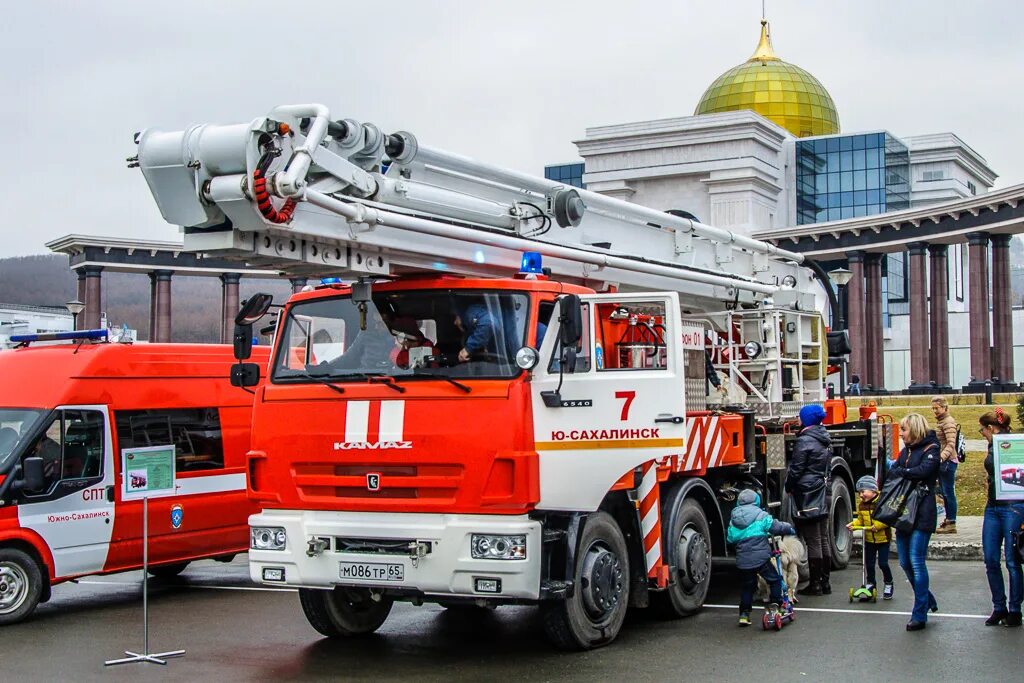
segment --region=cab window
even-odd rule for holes
[[[214,407],[201,408],[118,411],[115,416],[119,448],[123,449],[173,444],[176,451],[176,469],[178,473],[222,469],[224,465],[222,433],[218,409]]]
[[[90,410],[69,410],[58,411],[42,433],[27,449],[24,457],[39,457],[43,459],[45,482],[44,490],[31,494],[39,494],[52,490],[57,482],[98,478],[103,476],[104,452],[104,422],[102,413]]]
[[[667,370],[666,322],[665,302],[655,301],[631,301],[626,303],[602,303],[597,306],[599,335],[598,340],[604,350],[603,362],[598,365],[598,371]]]

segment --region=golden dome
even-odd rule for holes
[[[696,108],[695,115],[749,109],[771,120],[798,137],[839,133],[839,119],[833,100],[817,79],[805,70],[781,60],[775,54],[772,47],[768,22],[762,19],[760,40],[755,52],[749,60],[729,70],[717,78],[706,90]]]

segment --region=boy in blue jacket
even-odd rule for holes
[[[759,507],[761,500],[759,494],[747,488],[738,495],[737,504],[731,514],[727,536],[728,544],[736,546],[735,554],[737,567],[741,575],[741,592],[739,626],[750,626],[750,614],[758,575],[765,579],[770,591],[770,602],[777,604],[782,602],[782,579],[772,559],[769,537],[776,535],[795,535],[796,531],[791,525],[778,521]]]

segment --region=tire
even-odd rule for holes
[[[693,615],[702,608],[710,585],[712,550],[710,529],[705,512],[696,500],[688,499],[681,502],[675,515],[671,516],[671,508],[665,512],[671,526],[663,535],[663,550],[671,569],[670,586],[664,591],[652,594],[652,606],[659,615],[666,618],[677,618]]]
[[[0,548],[0,626],[17,623],[23,620],[33,612],[42,597],[44,575],[38,563],[28,554],[16,548]]]
[[[148,573],[154,577],[163,580],[168,580],[173,579],[182,573],[191,563],[187,561],[183,562],[158,566],[149,568]]]
[[[852,498],[845,480],[837,476],[832,480],[831,489],[831,499],[829,519],[829,539],[833,568],[838,570],[845,569],[849,564],[852,548],[852,532],[845,527],[852,519]]]
[[[318,632],[325,636],[333,638],[365,636],[374,632],[385,622],[392,608],[393,600],[384,596],[378,601],[373,600],[369,589],[336,587],[332,590],[299,589],[300,603],[309,624]]]
[[[587,650],[608,644],[617,637],[626,616],[630,593],[630,573],[628,549],[622,532],[612,517],[602,511],[587,517],[579,542],[574,571],[574,590],[572,596],[562,600],[541,604],[541,616],[546,635],[556,647],[566,650]]]

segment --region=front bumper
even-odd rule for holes
[[[423,596],[534,600],[540,596],[542,524],[525,516],[444,514],[410,514],[269,510],[249,517],[249,527],[284,527],[288,536],[284,551],[249,550],[250,573],[252,580],[259,583],[329,589],[334,586],[370,587]],[[472,533],[501,535],[524,534],[527,538],[527,558],[523,560],[487,560],[471,558],[470,537]],[[419,559],[405,554],[373,554],[336,551],[335,538],[406,540],[429,543],[430,552]],[[402,581],[376,581],[369,579],[340,578],[341,562],[403,564],[404,576]],[[476,579],[500,579],[500,593],[475,591]],[[312,557],[306,555],[310,538],[327,540],[327,548]],[[283,581],[264,581],[264,570],[284,569]]]

